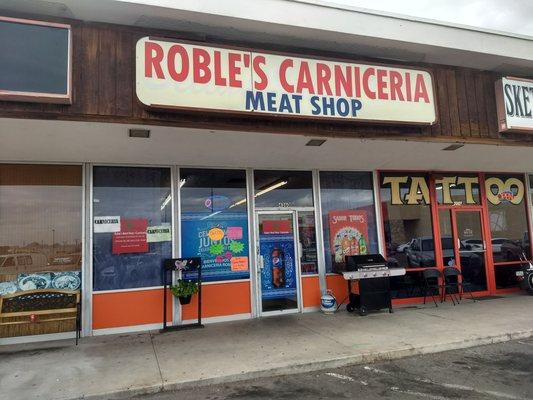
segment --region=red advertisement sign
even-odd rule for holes
[[[292,220],[264,220],[262,223],[262,234],[288,234],[292,233]]]
[[[148,219],[121,219],[121,231],[113,233],[112,244],[112,254],[135,253],[143,253],[149,251],[149,246],[147,240],[147,235]]]
[[[351,255],[368,254],[368,227],[367,212],[363,210],[333,210],[328,215],[331,252],[335,262],[344,262],[344,257]]]

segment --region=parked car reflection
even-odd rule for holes
[[[524,232],[522,239],[518,240],[513,240],[507,239],[501,244],[499,249],[499,253],[495,254],[494,257],[496,262],[507,262],[518,261],[525,256],[528,260],[531,256],[530,253],[530,249],[529,236],[528,232]],[[495,252],[494,247],[493,248],[493,252]]]

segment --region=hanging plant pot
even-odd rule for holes
[[[177,280],[175,285],[171,286],[170,289],[173,295],[179,299],[180,304],[185,305],[191,303],[191,298],[193,294],[198,293],[198,284],[197,282],[179,279]]]

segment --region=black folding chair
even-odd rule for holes
[[[459,278],[461,275],[460,271],[455,267],[445,267],[443,271],[444,282],[443,287],[441,302],[446,301],[446,297],[449,296],[452,301],[454,306],[459,303],[459,301],[461,294],[462,285]],[[458,295],[460,297],[454,297]]]
[[[476,300],[472,294],[472,284],[466,280],[464,276],[461,271],[459,271],[459,275],[460,279],[459,284],[460,289],[459,296],[459,297],[462,301],[463,295],[465,292],[469,294],[470,297],[473,302],[476,302]]]
[[[442,287],[440,283],[441,273],[438,269],[434,268],[428,268],[423,271],[423,275],[424,283],[423,281],[424,300],[424,304],[426,304],[426,298],[428,294],[431,295],[432,298],[436,307],[439,307],[435,299],[435,295],[438,295],[440,298],[440,291]]]

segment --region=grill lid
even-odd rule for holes
[[[380,267],[386,266],[386,261],[381,254],[369,254],[365,255],[360,255],[346,256],[346,270],[356,270],[360,268]]]

